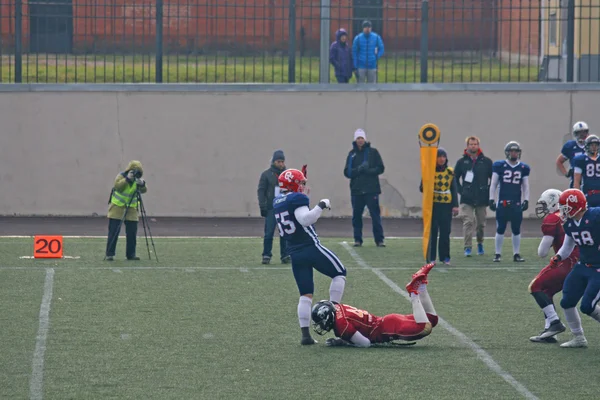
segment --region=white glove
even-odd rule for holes
[[[135,180],[136,184],[141,187],[145,186],[145,181],[142,179],[140,178]]]
[[[321,209],[325,209],[326,208],[330,210],[331,210],[331,206],[330,201],[329,199],[322,199],[318,204],[318,205]]]
[[[135,179],[135,178],[133,170],[130,170],[127,175],[127,179],[130,181],[134,181]]]

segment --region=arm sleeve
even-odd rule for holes
[[[316,206],[311,210],[309,210],[308,206],[302,206],[295,209],[294,214],[297,221],[304,227],[309,226],[317,222],[323,210],[320,207]]]
[[[523,198],[523,200],[525,200],[529,201],[530,191],[529,181],[528,176],[524,176],[522,180]]]
[[[353,41],[352,52],[353,65],[354,69],[358,69],[358,64],[357,66],[358,58],[358,36],[356,36]]]
[[[455,208],[459,206],[458,202],[457,185],[457,181],[458,177],[455,175],[451,183],[451,193],[452,201],[451,199],[452,207]]]
[[[557,254],[560,255],[561,259],[566,259],[572,252],[575,247],[575,242],[570,235],[565,235],[565,238],[562,246],[558,252]]]
[[[492,178],[492,179],[489,192],[489,199],[491,200],[495,200],[496,193],[496,189],[499,183],[499,177],[498,173],[494,172],[493,171]]]
[[[378,36],[378,48],[377,59],[381,58],[384,54],[384,44],[382,39],[381,36]]]
[[[538,250],[538,256],[543,258],[547,256],[549,252],[549,251],[552,246],[554,240],[555,239],[551,236],[544,235],[539,245]]]
[[[462,193],[462,186],[460,180],[462,176],[462,163],[460,159],[459,159],[455,165],[454,171],[455,177],[454,181],[455,181],[456,186],[456,190],[461,193]]]
[[[267,206],[267,199],[266,192],[267,184],[267,180],[263,173],[261,175],[259,181],[257,192],[259,207],[262,208],[266,208]]]
[[[370,175],[379,175],[383,173],[385,169],[382,159],[379,153],[376,149],[372,149],[374,157],[375,166],[367,169],[366,173]]]
[[[371,344],[370,340],[361,334],[360,332],[356,331],[352,336],[350,340],[351,343],[358,347],[369,347]]]
[[[329,60],[332,65],[337,68],[337,46],[335,46],[335,43],[331,45],[330,50],[329,56]]]
[[[121,174],[119,174],[116,178],[114,183],[114,187],[116,190],[121,192],[125,190],[129,184],[129,182],[126,177]]]

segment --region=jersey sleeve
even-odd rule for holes
[[[524,165],[522,173],[522,177],[528,177],[530,175],[531,169],[529,165],[525,164]]]
[[[555,214],[549,214],[544,218],[541,229],[544,236],[550,236],[554,237],[558,235],[560,231],[560,226],[561,222],[559,217]]]
[[[577,156],[573,158],[573,167],[578,169],[580,171],[575,171],[581,173],[584,169],[585,171],[585,156],[583,155],[577,155]]]
[[[590,207],[589,210],[589,216],[592,221],[596,224],[600,224],[600,207]]]
[[[344,340],[350,341],[351,337],[358,331],[356,329],[345,316],[343,313],[336,313],[336,320],[335,325],[336,323],[336,331],[337,335]]]
[[[492,172],[499,174],[497,175],[502,175],[502,171],[503,161],[497,161],[493,163],[492,168]]]
[[[304,206],[309,206],[309,199],[305,194],[301,193],[294,193],[290,195],[289,202],[294,208],[296,208]]]
[[[561,153],[565,158],[570,159],[571,157],[571,153],[570,148],[571,150],[572,145],[569,140],[563,146],[561,150]]]

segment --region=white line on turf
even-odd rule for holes
[[[438,323],[461,342],[477,354],[478,358],[485,363],[487,367],[502,378],[516,390],[525,398],[531,400],[538,400],[538,398],[523,385],[507,372],[503,370],[501,366],[484,350],[466,335],[456,329],[443,319],[439,318]],[[371,271],[376,275],[396,293],[410,300],[409,294],[403,290],[394,282],[387,277],[383,272],[368,265],[346,241],[341,243],[355,261],[363,268]]]
[[[30,382],[30,399],[43,399],[43,385],[44,363],[44,358],[46,347],[47,336],[50,322],[49,318],[50,308],[52,298],[54,275],[55,272],[53,268],[47,268],[45,278],[43,295],[39,315],[39,327],[36,339],[36,344],[33,356],[32,371]]]

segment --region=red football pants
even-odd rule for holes
[[[543,268],[532,281],[529,286],[530,293],[542,292],[551,298],[557,293],[561,291],[566,277],[576,263],[576,259],[568,258],[559,262],[557,266],[553,268],[549,265]]]
[[[375,335],[372,335],[372,341],[377,342],[387,342],[393,340],[418,340],[430,334],[430,330],[426,325],[426,323],[417,323],[413,315],[391,314],[383,316],[383,320],[376,330]],[[431,324],[431,327],[435,327],[438,322],[438,315],[426,314]]]

